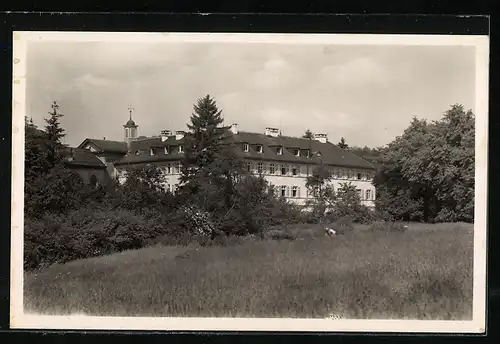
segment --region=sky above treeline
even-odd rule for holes
[[[389,143],[407,127],[413,116],[437,121],[452,104],[459,103],[475,111],[475,47],[457,46],[426,46],[320,45],[253,43],[153,43],[40,41],[28,43],[26,113],[37,125],[43,126],[52,101],[57,101],[64,116],[61,121],[66,134],[65,142],[75,147],[87,137],[123,141],[123,125],[129,118],[128,106],[134,107],[133,118],[139,126],[139,135],[150,136],[158,135],[162,129],[185,130],[197,99],[208,94],[214,97],[223,114],[225,124],[237,123],[240,130],[264,133],[266,127],[279,127],[283,135],[300,136],[308,129],[314,132],[327,134],[330,141],[336,143],[344,136],[349,145],[376,147]]]

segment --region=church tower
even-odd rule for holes
[[[129,119],[123,127],[124,127],[124,137],[126,144],[127,142],[128,151],[130,151],[130,142],[138,138],[138,129],[137,131],[138,125],[133,121],[132,117],[132,113],[133,109],[130,105],[128,109],[129,111]]]

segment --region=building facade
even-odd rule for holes
[[[353,154],[329,142],[326,134],[314,134],[312,138],[305,138],[282,136],[278,128],[266,128],[263,133],[240,131],[235,123],[224,132],[224,141],[233,145],[237,155],[243,159],[249,172],[264,176],[274,187],[277,194],[303,206],[308,199],[315,197],[306,188],[307,177],[311,175],[315,167],[321,165],[325,166],[330,170],[333,177],[331,183],[336,191],[342,183],[349,182],[356,187],[363,204],[373,208],[376,195],[372,182],[375,169],[372,164]],[[173,192],[179,187],[182,160],[184,156],[185,131],[162,130],[158,136],[149,138],[138,136],[138,127],[131,117],[124,127],[124,141],[85,139],[78,148],[89,150],[104,163],[111,178],[118,178],[122,183],[126,177],[126,171],[130,168],[152,164],[163,167],[166,187]]]

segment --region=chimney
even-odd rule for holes
[[[103,137],[103,140],[106,140],[106,137]]]
[[[169,136],[172,136],[172,131],[170,130],[162,130],[160,134],[161,140],[163,142],[167,140]]]
[[[266,127],[265,131],[265,135],[267,136],[278,137],[280,134],[280,130],[278,128],[274,128]]]
[[[175,135],[175,139],[178,140],[182,139],[184,137],[185,133],[184,131],[176,131]]]
[[[314,134],[314,139],[322,143],[327,143],[328,141],[328,139],[327,134],[321,134],[317,133],[319,134]]]
[[[230,130],[233,134],[237,135],[235,134],[238,134],[238,125],[237,123],[233,123],[231,126]]]

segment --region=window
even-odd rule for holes
[[[300,156],[300,150],[298,149],[294,149],[294,155],[298,157]]]
[[[263,153],[263,146],[261,145],[257,145],[257,152],[259,153]]]
[[[98,183],[98,180],[96,176],[94,175],[93,174],[90,178],[90,182],[89,182],[92,187],[97,187]]]
[[[293,166],[292,169],[292,174],[293,176],[297,176],[298,174],[298,168],[297,166]]]
[[[283,197],[286,197],[286,186],[282,185],[281,188],[281,194],[279,194]]]
[[[183,153],[184,149],[183,145],[179,145],[179,153]]]
[[[292,189],[292,197],[298,197],[298,188],[297,186],[293,186]]]
[[[182,163],[180,162],[177,163],[178,173],[181,173],[182,165]]]
[[[360,180],[362,179],[362,174],[361,173],[357,173],[357,179]]]
[[[310,150],[308,150],[310,149],[306,150],[306,157],[309,158],[310,158]]]
[[[247,172],[251,172],[252,163],[249,161],[247,161],[246,164],[247,168]]]
[[[272,162],[269,166],[269,173],[272,175],[276,173],[276,165],[273,163]]]
[[[168,154],[168,147],[164,147],[164,154]]]
[[[243,147],[244,152],[249,152],[249,146],[246,142],[245,144],[244,142]]]
[[[261,162],[260,161],[257,165],[257,172],[258,174],[262,174],[263,172],[263,163]]]
[[[171,174],[171,164],[167,164],[166,166],[166,170],[167,174]]]
[[[366,200],[371,200],[371,190],[366,190]]]
[[[153,148],[150,148],[150,155],[154,155],[155,154]]]
[[[282,155],[283,153],[283,148],[282,147],[278,147],[277,149],[277,153],[278,155]]]
[[[319,187],[315,186],[317,187],[314,187],[313,192],[313,197],[316,197],[319,193]]]
[[[281,168],[281,175],[287,175],[288,171],[288,165],[282,165]]]
[[[360,199],[362,199],[363,194],[362,196],[362,190],[360,189],[358,189],[356,190]]]

